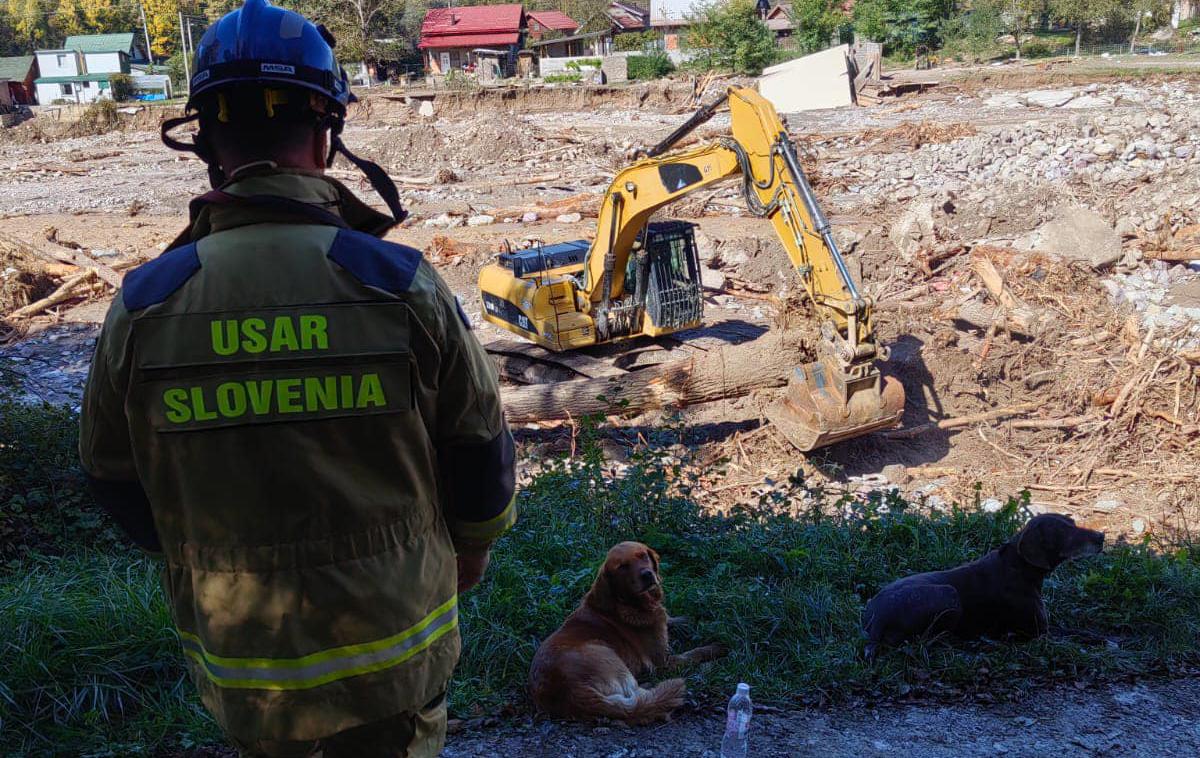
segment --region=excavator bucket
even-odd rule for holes
[[[785,397],[767,408],[767,417],[795,447],[802,451],[808,451],[898,425],[906,402],[903,386],[893,377],[882,377],[876,370],[858,378],[845,377],[840,369],[826,359],[796,367],[790,377]]]

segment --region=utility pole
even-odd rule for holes
[[[150,36],[148,30],[148,26],[144,9],[144,5],[139,1],[139,9],[145,38],[147,58],[149,63],[153,66],[153,52],[152,52]]]
[[[190,98],[190,70],[189,55],[187,41],[184,30],[182,9],[179,14],[180,33],[181,39],[181,45],[183,49],[183,60],[185,69],[186,85],[187,96]]]
[[[189,50],[188,56],[194,55],[194,45],[192,35],[192,25],[193,17],[188,15],[187,20],[187,43]]]

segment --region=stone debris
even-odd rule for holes
[[[1122,257],[1122,243],[1113,227],[1100,215],[1086,208],[1065,204],[1058,208],[1053,219],[1045,224],[1024,240],[1013,245],[1019,249],[1039,250],[1069,260],[1085,262],[1098,270],[1117,262]]]

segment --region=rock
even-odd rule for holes
[[[573,223],[578,222],[582,219],[582,215],[577,212],[573,213],[561,214],[556,217],[556,221],[562,223]]]
[[[1030,105],[1049,108],[1056,107],[1061,107],[1073,100],[1076,96],[1074,91],[1068,90],[1043,90],[1030,92],[1024,95],[1025,102]]]
[[[1119,509],[1124,504],[1121,500],[1113,498],[1104,498],[1096,501],[1093,505],[1093,510],[1102,513],[1110,513]]]
[[[1079,206],[1063,205],[1057,210],[1055,218],[1043,225],[1037,232],[1038,241],[1037,246],[1040,250],[1066,259],[1086,262],[1095,268],[1102,268],[1118,261],[1122,253],[1121,239],[1113,228],[1101,216],[1090,210]]]
[[[933,206],[932,202],[914,202],[892,227],[889,233],[889,239],[905,257],[912,257],[920,248],[923,240],[932,240],[934,233]]]
[[[446,184],[459,182],[460,180],[456,173],[451,169],[443,167],[436,172],[435,177],[435,184]]]
[[[1019,96],[1011,94],[998,94],[987,98],[984,102],[985,105],[991,107],[999,107],[1010,108],[1025,105],[1024,99]]]
[[[889,483],[896,484],[907,484],[911,479],[906,467],[901,464],[889,464],[884,466],[881,473]]]
[[[1175,148],[1174,153],[1175,157],[1184,160],[1191,158],[1195,152],[1194,146],[1188,145],[1179,147]]]
[[[481,214],[472,216],[467,219],[467,225],[472,227],[488,225],[494,223],[496,217],[489,215]]]
[[[1131,530],[1134,535],[1141,535],[1146,531],[1147,525],[1145,519],[1138,517],[1140,518],[1134,518],[1131,523]]]
[[[521,219],[522,223],[532,223],[536,222],[539,218],[538,213],[531,211],[527,211],[522,215]]]
[[[987,498],[981,502],[980,506],[983,511],[989,513],[996,513],[1000,511],[1004,504],[999,500],[995,498]]]
[[[701,268],[701,282],[704,288],[716,290],[722,290],[726,282],[726,278],[725,274],[702,265]]]
[[[1070,109],[1080,109],[1089,108],[1108,107],[1112,106],[1115,102],[1113,98],[1102,96],[1086,95],[1082,95],[1071,100],[1062,107]]]
[[[421,117],[430,118],[434,116],[434,109],[433,102],[429,100],[423,100],[418,107],[418,113]]]

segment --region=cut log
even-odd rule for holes
[[[511,423],[574,418],[591,414],[614,415],[653,410],[677,409],[701,403],[747,395],[753,390],[784,386],[792,368],[807,359],[795,335],[774,333],[749,343],[726,346],[617,377],[604,377],[503,389],[502,396],[506,415]]]
[[[121,287],[122,275],[108,266],[93,259],[84,253],[66,249],[56,245],[52,247],[47,243],[33,242],[23,240],[8,234],[0,233],[0,249],[7,248],[16,252],[50,262],[68,263],[83,268],[93,270],[99,278],[115,288]]]

